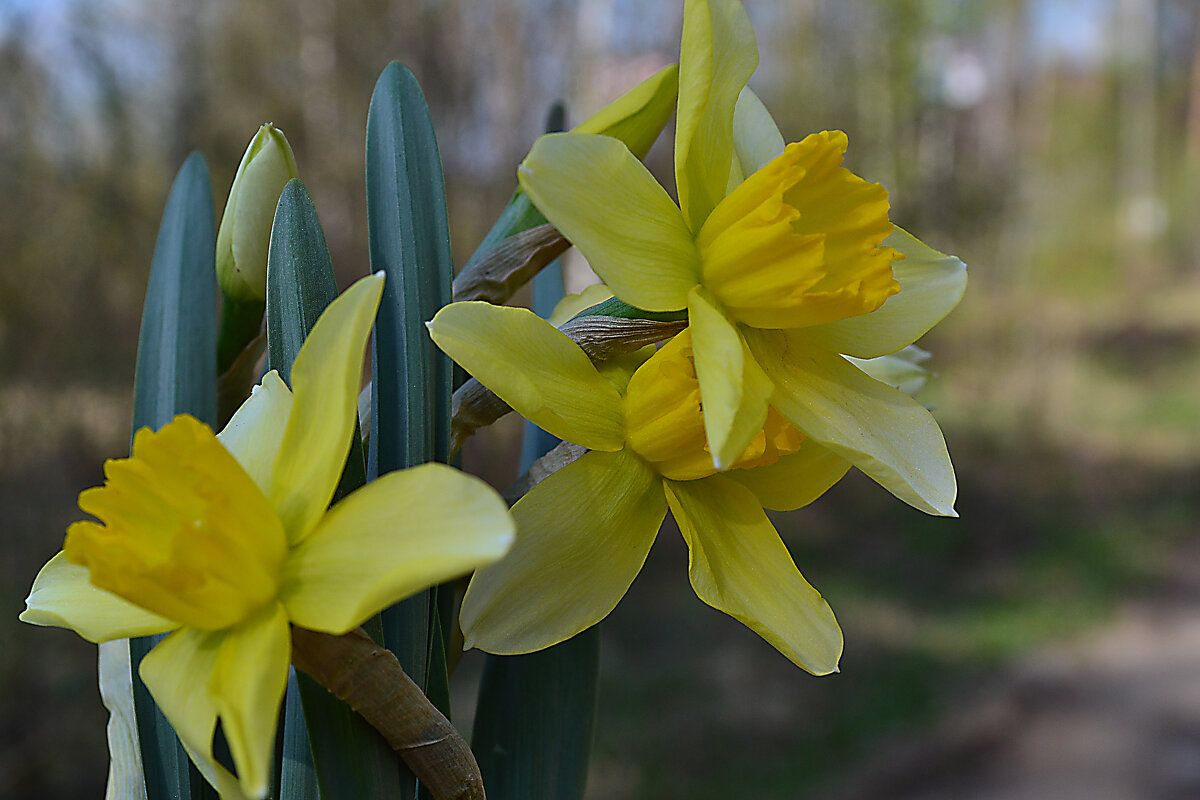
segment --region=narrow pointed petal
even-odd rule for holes
[[[916,345],[910,345],[893,354],[867,359],[863,359],[847,356],[847,360],[874,379],[893,387],[911,396],[915,396],[924,386],[931,373],[920,365],[932,355]]]
[[[833,351],[862,358],[871,358],[892,353],[915,341],[946,316],[961,300],[967,284],[967,266],[958,258],[941,253],[927,246],[905,231],[897,227],[884,243],[904,254],[904,259],[893,263],[894,276],[903,288],[876,310],[868,314],[812,327],[807,333],[811,341]]]
[[[105,800],[145,800],[146,794],[135,713],[129,647],[129,640],[121,639],[100,643],[98,647],[98,680],[102,701],[110,716],[106,731],[110,760]]]
[[[462,604],[461,621],[467,648],[474,646],[496,654],[528,653],[559,643],[597,623],[612,611],[640,570],[667,510],[660,479],[639,457],[625,450],[613,453],[590,452],[542,481],[512,508],[518,531],[516,546],[503,560],[475,574]]]
[[[758,52],[752,27],[744,9],[738,0],[689,0],[685,4],[681,48],[678,104],[675,145],[675,173],[681,209],[690,231],[699,232],[707,216],[725,195],[735,157],[733,139],[734,111],[739,95],[758,65]]]
[[[19,616],[22,621],[37,625],[72,629],[86,640],[96,643],[117,639],[161,633],[178,628],[177,623],[147,611],[91,584],[87,568],[69,563],[61,552],[44,565],[36,578],[26,602],[28,608]]]
[[[940,428],[926,409],[907,395],[868,376],[845,359],[807,341],[803,331],[749,331],[748,344],[776,388],[771,403],[785,418],[812,439],[854,464],[903,501],[928,513],[953,517],[957,483]]]
[[[263,375],[261,383],[253,389],[251,396],[244,402],[217,437],[266,495],[271,489],[274,464],[284,435],[292,404],[292,393],[274,369]]]
[[[541,136],[518,170],[520,184],[541,212],[579,249],[617,297],[630,304],[651,311],[670,311],[684,308],[688,290],[698,283],[700,261],[690,232],[674,202],[646,168],[621,142],[605,136],[570,133]]]
[[[750,491],[720,474],[702,480],[683,482],[666,481],[666,495],[672,512],[689,547],[689,577],[698,598],[744,623],[797,665],[819,676],[836,671],[843,645],[842,633],[828,604],[798,571],[786,547]]]
[[[576,343],[527,309],[491,305],[483,302],[459,302],[443,307],[428,325],[434,342],[463,368],[531,422],[559,438],[595,450],[613,451],[622,448],[624,441],[622,401],[619,392],[598,371]]]
[[[334,506],[311,536],[298,546],[285,566],[282,597],[290,618],[301,627],[338,635],[347,632],[377,612],[422,589],[471,572],[505,555],[514,538],[514,523],[502,498],[482,481],[444,465],[431,463],[381,476]]]
[[[287,682],[291,645],[287,616],[282,605],[275,604],[245,623],[228,631],[221,642],[209,688],[222,723],[222,729],[230,747],[242,792],[251,797],[264,797],[269,789],[277,722]]]
[[[577,133],[599,134],[609,136],[624,142],[630,151],[639,159],[644,158],[670,117],[676,104],[678,83],[678,65],[672,64],[661,69],[573,129]]]
[[[204,631],[192,628],[183,628],[173,633],[153,648],[140,663],[139,674],[172,727],[199,766],[213,765],[212,742],[217,722],[218,708],[209,690],[225,631]]]
[[[808,438],[795,453],[781,457],[776,463],[768,466],[728,471],[725,475],[751,490],[763,507],[773,510],[784,511],[797,509],[814,501],[840,480],[852,465],[839,455]]]
[[[348,454],[355,425],[363,357],[383,287],[383,275],[373,275],[359,280],[328,306],[312,328],[293,365],[291,374],[293,395],[292,407],[274,466],[271,491],[267,493],[285,526],[289,543],[294,545],[308,534],[328,506],[341,475]]]
[[[730,466],[762,428],[766,419],[768,402],[774,388],[748,349],[736,325],[725,314],[707,291],[698,288],[689,294],[689,319],[697,377],[699,381],[707,436],[715,467],[721,469]]]
[[[742,90],[735,106],[733,136],[736,157],[744,175],[751,175],[783,152],[786,143],[774,120],[760,98],[747,86]]]

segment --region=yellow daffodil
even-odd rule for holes
[[[762,508],[788,510],[811,502],[846,473],[850,463],[810,440],[772,411],[725,473],[718,474],[705,447],[704,419],[687,330],[651,356],[646,352],[608,362],[601,372],[572,340],[527,310],[474,302],[453,304],[441,310],[429,325],[435,342],[470,373],[536,426],[590,450],[534,487],[511,510],[521,534],[511,554],[475,574],[462,605],[461,622],[467,645],[502,654],[532,652],[564,640],[601,620],[614,608],[641,568],[669,507],[690,548],[690,582],[702,601],[739,619],[798,665],[818,675],[835,671],[842,648],[842,635],[828,604],[800,573]]]
[[[545,216],[575,244],[620,300],[649,311],[687,310],[695,351],[695,367],[704,397],[706,434],[715,467],[729,467],[763,428],[771,407],[806,436],[862,469],[899,498],[926,512],[953,516],[956,483],[942,434],[929,412],[902,392],[873,378],[842,356],[867,359],[894,353],[919,338],[956,305],[966,285],[964,264],[929,248],[890,222],[887,191],[840,166],[848,142],[841,132],[818,133],[786,146],[768,112],[745,85],[759,63],[755,38],[744,10],[736,0],[687,0],[684,12],[675,149],[678,206],[630,151],[614,139],[571,133],[542,136],[519,169],[520,184]]]
[[[38,573],[21,619],[35,624],[70,628],[93,643],[171,631],[142,661],[139,674],[199,768],[226,799],[267,793],[277,720],[290,663],[290,624],[337,635],[349,631],[377,612],[420,589],[490,563],[509,549],[514,526],[499,496],[481,482],[443,465],[431,464],[383,475],[329,508],[353,437],[362,359],[383,286],[382,274],[360,280],[323,312],[303,346],[292,369],[292,391],[272,370],[219,436],[193,417],[182,414],[156,432],[144,428],[135,435],[131,458],[105,462],[106,485],[82,492],[79,507],[99,520],[71,524],[62,550]],[[218,718],[232,754],[237,778],[213,761],[213,740]]]

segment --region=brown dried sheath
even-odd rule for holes
[[[292,631],[292,660],[296,667],[311,676],[362,716],[383,735],[436,800],[485,800],[483,781],[474,756],[466,742],[445,716],[434,706],[404,671],[393,654],[377,644],[360,628],[339,637],[293,626]]]

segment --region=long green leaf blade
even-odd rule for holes
[[[286,185],[277,208],[268,256],[267,307],[268,365],[288,380],[292,364],[308,332],[326,306],[336,297],[337,291],[323,231],[310,198],[302,183],[294,179]],[[311,756],[324,800],[356,800],[366,798],[398,796],[400,789],[398,759],[381,735],[349,707],[307,676],[298,674],[297,689],[303,703],[303,714],[285,713],[283,764],[301,764]],[[357,431],[337,495],[344,495],[366,482],[360,438]],[[281,778],[280,800],[309,800],[312,787],[306,784],[303,770],[285,770]],[[300,719],[306,720],[309,736],[307,744],[296,729]],[[297,693],[289,687],[289,699]]]
[[[149,278],[139,338],[134,397],[133,432],[143,427],[158,429],[178,414],[187,413],[211,425],[216,423],[216,344],[215,229],[211,186],[207,165],[200,154],[191,154],[180,169],[172,187],[159,230]],[[162,637],[139,637],[130,641],[135,707],[148,800],[163,798],[186,800],[217,796],[189,762],[175,733],[150,696],[137,671],[142,659]]]
[[[472,739],[472,744],[490,800],[524,800],[528,798],[554,798],[558,800],[580,800],[585,792],[597,703],[599,636],[596,625],[567,641],[539,652],[520,656],[489,656],[485,663]]]

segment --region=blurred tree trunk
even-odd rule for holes
[[[1117,237],[1118,258],[1126,290],[1134,308],[1138,307],[1156,284],[1159,271],[1157,247],[1164,223],[1164,214],[1155,179],[1155,161],[1157,130],[1157,0],[1118,0],[1116,11],[1118,86]]]

